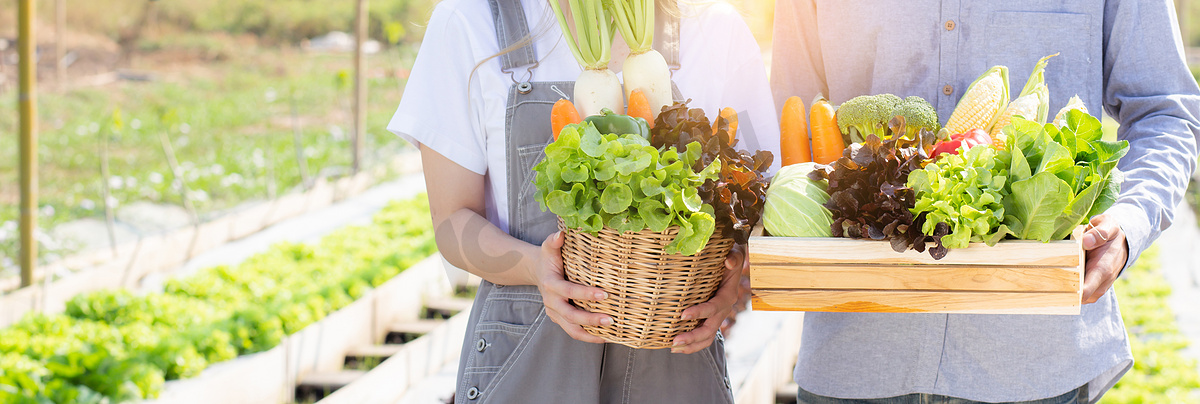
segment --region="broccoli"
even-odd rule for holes
[[[855,97],[840,105],[836,113],[837,124],[846,139],[847,143],[861,143],[872,133],[882,139],[886,138],[888,121],[894,116],[892,112],[904,102],[898,97],[891,94],[872,95]]]
[[[935,132],[940,128],[939,119],[933,106],[925,100],[916,96],[911,96],[904,99],[900,104],[890,115],[895,116],[903,116],[905,119],[905,128],[904,133],[899,135],[912,139],[915,139],[917,133],[922,129],[926,129]]]

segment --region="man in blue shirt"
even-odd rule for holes
[[[1078,316],[1041,316],[933,314],[807,313],[795,376],[802,402],[830,403],[898,397],[895,402],[936,402],[953,398],[991,402],[1095,402],[1133,365],[1127,337],[1111,285],[1123,269],[1131,265],[1171,221],[1197,160],[1197,138],[1200,133],[1200,92],[1187,67],[1171,0],[1126,0],[1055,2],[1028,0],[993,1],[973,0],[781,0],[777,3],[771,80],[778,107],[789,95],[810,99],[820,92],[838,104],[858,95],[886,93],[923,97],[934,105],[944,124],[970,82],[993,65],[1007,65],[1018,90],[1041,56],[1061,53],[1050,61],[1045,74],[1051,97],[1050,111],[1056,111],[1077,93],[1092,114],[1107,113],[1121,124],[1117,137],[1130,142],[1130,150],[1117,167],[1126,174],[1119,201],[1104,214],[1096,217],[1082,241],[1087,252],[1082,313]]]

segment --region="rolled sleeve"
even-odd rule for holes
[[[1130,151],[1117,166],[1126,175],[1118,202],[1107,212],[1114,216],[1126,234],[1130,252],[1127,267],[1172,223],[1175,208],[1184,196],[1190,174],[1195,170],[1197,155],[1197,140],[1200,135],[1200,91],[1186,64],[1172,3],[1164,0],[1109,1],[1105,9],[1104,100],[1105,110],[1119,122],[1118,138],[1129,141]]]

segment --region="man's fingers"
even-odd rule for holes
[[[1109,289],[1119,275],[1127,260],[1126,242],[1123,235],[1118,232],[1116,238],[1098,248],[1088,251],[1086,257],[1084,283],[1081,297],[1084,304],[1089,304],[1098,301]]]
[[[1093,250],[1116,239],[1119,235],[1120,229],[1116,221],[1112,219],[1107,215],[1099,215],[1091,219],[1084,234],[1082,242],[1085,250]]]

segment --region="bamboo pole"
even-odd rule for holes
[[[352,136],[353,157],[352,164],[353,173],[357,174],[360,170],[361,166],[363,143],[365,135],[366,115],[365,62],[363,52],[363,47],[367,34],[367,20],[368,0],[357,0],[355,30],[355,53],[354,62],[355,74],[354,93],[355,97],[354,104],[354,128]]]
[[[19,145],[20,165],[20,243],[21,287],[31,286],[38,255],[34,235],[36,227],[37,201],[37,158],[36,67],[34,57],[35,37],[34,22],[35,6],[33,0],[18,0],[18,22],[19,81],[20,139]]]

